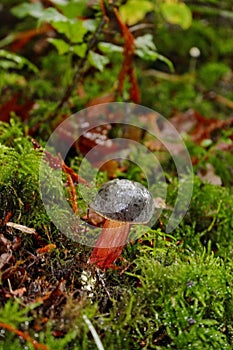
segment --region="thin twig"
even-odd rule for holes
[[[221,104],[222,104],[231,109],[233,109],[233,101],[232,101],[229,99],[221,95],[214,93],[216,92],[211,91],[206,94],[206,98],[211,99],[209,100],[213,100]]]
[[[104,350],[104,348],[100,339],[93,325],[86,315],[83,315],[83,318],[89,329],[93,337],[95,342],[98,349],[99,350]]]
[[[30,228],[26,226],[11,222],[7,222],[6,226],[9,227],[11,227],[25,233],[31,234],[35,234],[36,232],[37,231],[33,228]]]
[[[147,29],[150,28],[155,28],[154,24],[146,23],[142,23],[135,25],[129,28],[129,29],[131,33],[134,32],[141,30]]]
[[[100,5],[104,18],[106,23],[109,22],[109,17],[108,17],[105,5],[104,0],[100,0]]]
[[[103,28],[106,22],[105,17],[103,17],[100,22],[96,30],[87,45],[87,49],[84,57],[79,60],[76,67],[72,82],[71,83],[67,88],[63,97],[59,103],[58,104],[55,110],[52,115],[53,118],[58,112],[64,105],[67,102],[71,95],[74,88],[78,83],[82,77],[85,71],[87,59],[90,52],[96,44],[98,36]]]

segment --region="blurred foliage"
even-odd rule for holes
[[[232,126],[223,128],[216,126],[218,121],[227,121],[232,113],[233,90],[232,53],[232,4],[230,0],[186,1],[128,0],[115,2],[121,17],[135,37],[135,51],[134,64],[141,93],[141,103],[158,111],[172,121],[177,114],[183,116],[187,110],[197,111],[202,118],[190,130],[186,130],[181,119],[179,125],[193,163],[194,172],[193,197],[182,223],[170,235],[164,232],[175,203],[179,184],[174,166],[169,156],[163,157],[164,150],[152,150],[165,169],[166,205],[157,223],[138,239],[126,246],[116,268],[101,272],[87,265],[90,249],[61,234],[51,222],[41,201],[38,180],[41,155],[40,149],[34,150],[31,141],[33,135],[43,146],[52,130],[68,115],[96,102],[100,98],[105,102],[130,100],[130,79],[126,79],[122,95],[118,95],[119,75],[125,58],[124,38],[108,1],[103,1],[110,22],[101,27],[96,39],[95,34],[104,16],[99,1],[66,0],[40,1],[2,0],[0,7],[0,168],[0,241],[0,350],[35,349],[33,343],[10,329],[10,325],[50,349],[97,349],[97,344],[86,318],[91,322],[105,349],[179,349],[233,349],[233,273],[232,254],[233,206],[232,187],[233,183]],[[145,173],[135,164],[138,154],[131,153],[131,161],[121,162],[112,176],[136,180],[146,185]],[[93,197],[92,189],[75,183],[75,188],[82,215],[86,214],[87,206],[82,196]],[[83,157],[74,146],[65,160],[77,173]],[[5,225],[8,220],[37,230],[33,235]],[[79,79],[61,108],[55,110],[78,73]],[[53,194],[53,172],[47,172],[47,192]],[[109,179],[109,172],[98,172],[98,187]],[[214,129],[203,137],[200,131],[201,121]],[[66,174],[63,174],[64,194],[70,199]],[[68,212],[54,208],[64,223]],[[93,167],[88,163],[83,166],[84,174],[90,175]],[[211,184],[213,174],[222,185]],[[151,170],[149,157],[144,163]],[[84,280],[83,271],[90,277]],[[207,175],[204,181],[202,173]]]

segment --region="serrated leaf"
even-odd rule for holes
[[[38,3],[23,3],[14,7],[11,9],[11,13],[15,16],[19,18],[22,18],[29,15],[30,16],[37,18],[41,18],[42,14],[43,16],[44,9],[41,3],[37,2]]]
[[[98,47],[102,52],[106,54],[118,52],[123,52],[123,48],[120,46],[105,42],[100,42],[98,45]]]
[[[106,57],[98,54],[92,51],[90,51],[88,56],[88,60],[90,64],[96,68],[101,71],[103,71],[104,67],[108,62],[109,64],[109,59]]]
[[[183,29],[187,29],[191,26],[192,22],[192,15],[191,11],[187,5],[183,3],[163,3],[161,6],[161,12],[165,20],[169,23],[181,26]]]
[[[49,42],[55,46],[60,56],[61,55],[62,55],[69,52],[70,50],[70,45],[63,40],[62,39],[50,38],[49,37],[48,42]]]
[[[65,35],[72,43],[76,43],[84,41],[83,40],[83,38],[87,31],[87,30],[83,25],[82,21],[80,20],[66,20],[68,21],[56,22],[52,22],[53,27],[60,33]]]
[[[122,5],[119,10],[122,20],[129,25],[133,25],[137,23],[144,18],[146,14],[154,9],[154,5],[151,1],[145,0],[128,0],[126,4]]]
[[[72,51],[77,55],[82,58],[85,56],[87,45],[84,43],[79,45],[75,45],[72,47]]]

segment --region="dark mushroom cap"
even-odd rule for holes
[[[137,182],[132,181],[123,179],[117,179],[108,182],[101,187],[96,196],[93,203],[89,206],[99,214],[106,218],[110,220],[122,222],[139,223],[147,223],[151,218],[153,214],[154,210],[154,204],[153,199],[150,193],[144,186]]]

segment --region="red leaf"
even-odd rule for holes
[[[36,36],[46,33],[51,32],[51,30],[53,30],[52,26],[48,24],[44,24],[39,28],[35,28],[22,32],[15,34],[14,40],[10,47],[11,51],[16,52],[20,51],[30,40]]]
[[[112,93],[108,93],[101,96],[98,96],[93,98],[87,103],[87,107],[88,107],[100,104],[114,102],[115,100],[115,95]]]
[[[92,129],[82,133],[77,142],[77,145],[82,154],[86,155],[86,154],[96,146],[98,146],[98,149],[97,149],[92,152],[93,153],[88,155],[88,160],[94,165],[99,158],[100,154],[102,159],[104,155],[111,153],[116,152],[118,148],[117,144],[116,144],[108,137],[108,133],[111,128],[111,125],[107,124],[103,124],[105,125],[100,125]]]
[[[176,114],[170,119],[171,123],[176,127],[179,133],[183,131],[190,134],[192,139],[195,143],[200,144],[203,140],[212,138],[214,132],[233,125],[233,117],[229,118],[225,120],[214,119],[210,119],[203,116],[198,112],[193,110],[189,110],[182,114]]]
[[[35,102],[31,100],[28,100],[23,103],[19,103],[19,94],[15,94],[12,98],[1,106],[0,107],[0,115],[1,121],[7,122],[9,121],[11,117],[11,113],[13,112],[23,120],[27,119],[29,117],[29,113],[33,107]]]

